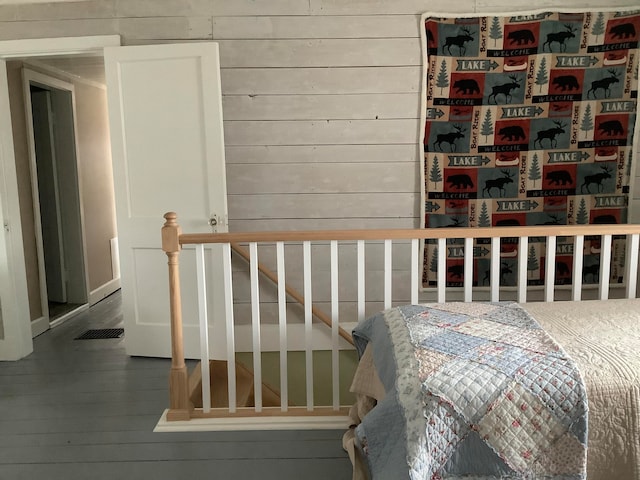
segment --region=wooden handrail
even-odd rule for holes
[[[335,230],[267,232],[219,233],[206,233],[184,234],[180,235],[179,240],[180,244],[261,242],[298,241],[331,241],[382,240],[389,239],[394,240],[456,238],[531,237],[590,235],[617,235],[640,234],[640,224],[604,225],[595,225],[576,225],[485,227],[432,228],[420,229],[399,229],[383,230],[379,229],[359,230]]]
[[[277,274],[272,271],[262,263],[258,261],[258,270],[270,280],[277,285],[278,283],[278,279]],[[311,311],[313,315],[328,326],[331,327],[333,322],[331,318],[319,309],[312,305]],[[286,293],[298,303],[304,306],[305,300],[304,296],[294,288],[287,285],[285,288]],[[231,248],[247,261],[250,262],[250,255],[243,247],[234,242],[231,243]],[[352,336],[345,330],[341,327],[338,327],[339,335],[354,346],[354,342]]]

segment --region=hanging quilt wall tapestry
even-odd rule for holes
[[[627,223],[634,152],[637,106],[640,11],[602,12],[542,12],[500,16],[458,17],[423,15],[422,28],[424,70],[422,103],[424,152],[422,217],[424,228],[617,223]],[[573,267],[573,238],[557,238],[555,283],[570,284]],[[542,239],[530,238],[527,255],[528,285],[543,285],[545,245]],[[517,238],[501,242],[501,285],[514,286],[517,280]],[[489,286],[490,240],[478,240],[474,247],[474,286]],[[598,283],[600,237],[585,238],[583,284]],[[463,286],[463,242],[447,245],[447,286]],[[423,260],[423,287],[435,286],[437,277],[436,244],[426,242]],[[614,238],[611,283],[623,283],[624,240]]]

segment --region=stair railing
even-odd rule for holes
[[[544,301],[555,302],[556,237],[574,237],[574,256],[571,291],[571,300],[581,301],[583,277],[583,247],[586,236],[601,236],[601,259],[609,259],[612,254],[612,240],[615,235],[626,237],[625,268],[625,297],[635,298],[637,294],[638,252],[640,241],[640,225],[577,225],[565,226],[474,228],[448,228],[413,230],[366,230],[200,234],[182,234],[174,213],[167,213],[162,231],[163,249],[168,255],[172,344],[172,362],[170,376],[170,408],[167,413],[167,420],[231,417],[249,419],[251,428],[256,428],[259,417],[281,418],[298,415],[310,418],[326,416],[317,423],[323,428],[330,428],[329,416],[340,416],[345,422],[346,409],[339,404],[337,358],[339,336],[338,323],[338,241],[357,242],[358,320],[364,316],[364,285],[365,281],[364,250],[365,241],[384,241],[384,308],[392,307],[392,244],[394,240],[408,241],[411,247],[410,302],[414,304],[419,302],[420,274],[420,241],[429,240],[437,243],[437,283],[434,294],[439,303],[452,299],[446,281],[447,266],[446,261],[447,239],[464,240],[464,278],[462,290],[464,301],[473,301],[473,240],[489,238],[491,243],[489,296],[491,301],[500,301],[500,246],[502,238],[517,238],[518,248],[517,301],[526,303],[529,290],[527,280],[527,254],[529,237],[546,237]],[[231,244],[249,243],[249,257],[251,269],[253,345],[254,359],[258,364],[255,381],[260,382],[260,341],[257,243],[276,243],[278,274],[270,273],[278,286],[281,368],[281,389],[285,391],[287,374],[286,295],[292,293],[284,288],[284,242],[302,242],[303,252],[304,295],[304,331],[307,407],[289,407],[283,394],[281,407],[262,408],[258,397],[254,408],[236,408],[235,387],[235,350],[231,261]],[[182,245],[190,244],[201,250],[204,244],[222,244],[227,334],[228,383],[229,409],[194,409],[189,400],[189,382],[184,359],[178,264],[178,255]],[[316,407],[313,403],[312,320],[313,316],[311,292],[311,241],[329,241],[331,249],[331,330],[333,373],[333,404],[328,407]],[[610,261],[600,261],[597,297],[605,301],[609,296]],[[203,401],[207,374],[202,370]],[[203,366],[209,356],[203,356]]]
[[[279,282],[278,275],[267,267],[262,263],[258,262],[257,267],[260,272],[275,285],[277,286]],[[305,299],[303,295],[294,288],[285,283],[285,293],[303,307],[305,306]],[[317,307],[312,305],[311,308],[312,315],[331,328],[333,324],[332,319]],[[251,264],[251,258],[250,253],[236,242],[230,242],[232,251],[237,253],[242,258]],[[340,326],[338,326],[338,331],[340,336],[352,345],[354,345],[352,335]]]

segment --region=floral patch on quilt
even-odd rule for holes
[[[406,423],[407,457],[410,478],[440,479],[468,475],[480,475],[484,478],[545,478],[586,479],[587,430],[587,401],[585,388],[576,366],[555,341],[544,332],[530,315],[515,303],[447,303],[395,308],[384,312],[383,316],[390,335],[397,366],[397,392]],[[479,443],[484,443],[484,455],[478,455]]]

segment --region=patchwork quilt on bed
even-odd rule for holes
[[[530,479],[537,478],[586,479],[587,403],[584,385],[575,364],[530,315],[515,303],[448,303],[392,308],[360,323],[352,334],[361,355],[368,343],[372,344],[375,366],[387,394],[355,430],[356,443],[364,455],[374,479],[438,479],[469,478]]]

